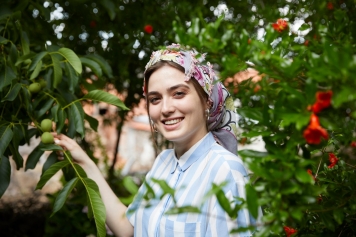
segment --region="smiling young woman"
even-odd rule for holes
[[[229,233],[235,228],[255,226],[256,222],[245,208],[237,211],[237,218],[232,219],[227,215],[215,196],[206,196],[214,185],[225,183],[222,190],[226,197],[231,203],[238,204],[237,198],[246,198],[245,187],[249,175],[241,159],[237,156],[236,121],[236,115],[231,96],[223,85],[219,81],[214,71],[209,63],[204,63],[204,54],[200,54],[196,51],[174,44],[163,49],[153,52],[150,60],[146,66],[144,86],[148,111],[152,127],[174,144],[174,149],[166,149],[159,154],[132,204],[127,208],[116,197],[95,165],[73,140],[63,135],[56,135],[56,142],[71,152],[74,160],[82,166],[90,178],[97,182],[106,208],[108,226],[118,236],[252,236],[253,232],[248,230],[243,233]],[[166,214],[171,208],[187,206],[199,207],[200,212],[187,212],[174,215]],[[159,185],[153,180],[162,180],[175,190],[174,196],[165,194]],[[149,191],[154,193],[156,198],[147,200],[146,195]]]

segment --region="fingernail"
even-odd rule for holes
[[[54,142],[58,144],[59,142],[59,140],[55,139]]]

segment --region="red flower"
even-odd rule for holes
[[[290,227],[285,226],[283,227],[287,237],[289,237],[294,234],[297,233],[297,229],[296,231],[295,229]]]
[[[315,182],[315,176],[313,174],[311,169],[308,169],[307,171],[313,178]]]
[[[288,29],[288,22],[282,19],[278,19],[276,23],[271,24],[272,26],[276,31],[281,32],[287,29]]]
[[[153,27],[151,25],[147,25],[144,27],[144,31],[149,34],[152,34],[153,30]]]
[[[91,22],[90,20],[90,26],[91,28],[95,28],[97,24],[96,21],[92,20]]]
[[[328,90],[330,91],[322,92],[317,92],[316,95],[316,99],[317,99],[313,106],[312,105],[312,110],[314,113],[318,113],[322,110],[330,106],[331,103],[332,91]]]
[[[306,139],[307,143],[312,144],[319,144],[321,141],[321,137],[325,138],[323,139],[328,139],[328,134],[326,130],[320,126],[319,120],[317,116],[313,113],[311,116],[310,122],[307,128],[305,129],[303,134],[305,139]]]
[[[329,152],[329,156],[330,166],[329,164],[328,168],[332,168],[337,164],[339,160],[335,155],[336,154],[330,153]]]
[[[356,148],[356,141],[352,141],[350,145],[352,147]]]
[[[329,2],[327,3],[327,7],[329,10],[333,10],[334,8],[333,4],[331,3],[333,2]]]

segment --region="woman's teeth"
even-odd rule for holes
[[[174,120],[169,120],[164,122],[165,125],[170,125],[175,124],[183,120],[181,119],[172,119]]]

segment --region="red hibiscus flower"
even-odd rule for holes
[[[329,158],[330,166],[329,164],[328,168],[332,168],[337,164],[339,160],[335,155],[336,154],[330,153],[329,154]]]
[[[352,147],[356,148],[356,141],[352,141],[350,145]]]
[[[318,113],[322,110],[330,106],[331,103],[332,91],[328,90],[330,91],[322,92],[317,92],[316,95],[316,99],[317,99],[313,106],[312,105],[312,110],[314,113]]]
[[[297,229],[296,231],[295,229],[290,227],[285,226],[283,227],[287,237],[289,237],[294,234],[297,233]]]
[[[276,23],[271,24],[272,26],[276,31],[281,32],[287,29],[288,29],[288,22],[282,19],[278,19]]]
[[[147,25],[144,27],[144,31],[149,34],[152,34],[153,30],[153,27],[151,25]]]
[[[326,130],[320,126],[319,120],[317,116],[313,113],[311,116],[310,122],[307,128],[305,129],[303,134],[305,139],[306,139],[307,143],[312,144],[319,144],[321,141],[321,137],[325,138],[323,139],[328,139],[328,134]]]

